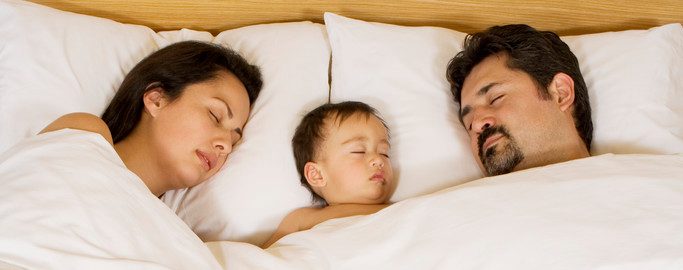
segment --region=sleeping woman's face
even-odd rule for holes
[[[236,76],[226,71],[220,71],[213,79],[199,83],[188,85],[177,99],[169,102],[163,97],[159,100],[159,106],[152,116],[150,140],[154,152],[151,156],[155,157],[154,162],[164,174],[164,180],[169,181],[166,186],[175,189],[195,186],[213,176],[224,164],[228,154],[232,152],[233,146],[242,138],[242,131],[249,115],[250,106],[248,96],[244,86]]]

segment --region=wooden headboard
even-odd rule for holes
[[[120,22],[145,25],[158,31],[185,28],[208,31],[216,34],[220,31],[253,24],[307,20],[322,23],[322,13],[327,11],[362,20],[414,26],[439,26],[465,32],[479,31],[493,25],[513,23],[525,23],[542,30],[550,30],[562,35],[580,34],[631,29],[642,29],[674,22],[683,23],[683,0],[608,0],[604,1],[584,0],[482,0],[465,0],[455,1],[433,0],[414,1],[402,0],[274,0],[268,1],[240,0],[37,0],[31,1],[67,11],[112,19]]]

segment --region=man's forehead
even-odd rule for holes
[[[478,89],[482,87],[478,84],[488,83],[485,80],[490,79],[503,71],[510,70],[507,66],[507,58],[508,58],[506,54],[499,53],[487,57],[475,66],[472,69],[463,82],[463,93],[467,90],[472,88],[476,88]]]

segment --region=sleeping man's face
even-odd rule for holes
[[[549,88],[550,96],[546,98],[540,96],[537,85],[532,78],[525,72],[508,68],[506,64],[507,54],[502,53],[490,56],[474,67],[464,81],[461,96],[461,120],[470,138],[470,147],[484,173],[489,176],[498,175],[528,168],[550,164],[562,158],[561,150],[566,148],[566,136],[571,136],[572,130],[576,134],[570,107],[560,103],[552,82]]]

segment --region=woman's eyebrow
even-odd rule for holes
[[[227,102],[226,103],[223,99],[216,97],[213,98],[224,104],[227,110],[228,118],[232,119],[234,116],[232,111],[230,107]],[[238,127],[232,130],[234,131],[239,135],[240,139],[243,137],[243,132],[241,128]]]
[[[233,113],[230,107],[227,102],[226,103],[223,99],[216,97],[213,98],[223,103],[227,109],[228,116],[231,120],[233,117]]]

